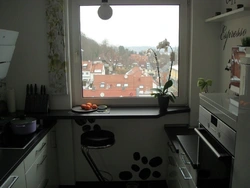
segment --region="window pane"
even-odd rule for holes
[[[171,88],[175,95],[178,96],[178,84],[179,30],[179,5],[171,5],[119,6],[112,6],[113,12],[113,16],[108,20],[101,20],[98,16],[97,11],[100,6],[80,6],[80,16],[82,72],[82,97],[151,97],[151,89],[159,86],[155,58],[146,54],[146,52],[150,47],[156,51],[160,66],[160,76],[162,85],[167,81],[170,67],[170,49],[167,53],[163,50],[157,51],[156,47],[158,43],[167,38],[176,55],[174,64],[170,78],[174,80],[174,86]]]

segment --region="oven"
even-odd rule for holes
[[[196,128],[194,128],[194,135],[182,135],[178,136],[179,141],[181,146],[185,153],[192,163],[193,168],[196,170],[196,176],[194,180],[197,188],[231,188],[231,184],[233,171],[234,155],[235,146],[236,132],[232,129],[226,124],[215,116],[202,106],[200,104],[199,111],[199,126]]]
[[[197,188],[230,188],[231,184],[233,169],[234,157],[236,134],[236,132],[223,122],[207,110],[202,106],[200,104],[199,111],[199,127],[194,129],[198,136],[198,150],[197,148],[198,169]]]

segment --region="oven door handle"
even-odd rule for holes
[[[217,158],[228,157],[229,155],[224,154],[220,154],[209,142],[203,135],[200,131],[201,130],[205,130],[201,128],[198,128],[200,129],[194,128],[195,131],[198,135],[210,149],[216,156]]]

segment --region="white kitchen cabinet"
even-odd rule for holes
[[[179,162],[175,160],[179,160],[178,157],[178,153],[176,153],[176,151],[173,145],[170,140],[168,140],[167,159],[167,174],[166,172],[167,177],[166,177],[168,188],[182,188],[181,186],[178,177],[179,179],[178,173],[179,175],[178,163]]]
[[[26,188],[25,174],[24,167],[24,163],[22,162],[13,172],[9,177],[3,184],[1,187],[2,188],[10,188],[8,187],[15,188]]]
[[[24,160],[25,172],[26,172],[30,169],[32,165],[41,154],[42,153],[47,149],[48,139],[47,134],[35,147]]]
[[[45,149],[38,157],[32,165],[30,169],[26,172],[25,177],[26,175],[26,182],[27,188],[38,188],[40,184],[43,184],[47,178],[46,177],[47,158],[47,150]]]
[[[37,145],[24,160],[25,168],[25,172],[26,182],[27,188],[51,188],[58,187],[59,182],[58,179],[58,170],[56,146],[56,136],[55,127],[53,127],[49,132]]]
[[[57,160],[57,152],[56,133],[56,127],[53,127],[48,134],[48,139],[47,154],[48,154],[46,170],[46,179],[44,182],[44,186],[40,188],[44,188],[46,185],[46,188],[54,188],[58,187],[59,183],[58,165]]]
[[[185,153],[179,145],[178,149],[178,153],[170,140],[168,140],[167,164],[167,165],[167,175],[166,180],[167,178],[167,184],[169,188],[195,188],[195,182],[197,178],[197,173],[195,169],[194,170],[190,162]]]

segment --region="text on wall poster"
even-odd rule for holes
[[[225,0],[226,2],[226,4],[232,4],[230,5],[236,4],[236,0]]]
[[[223,50],[224,50],[226,45],[229,38],[233,38],[242,37],[246,35],[247,31],[248,30],[244,28],[240,28],[233,30],[228,29],[227,26],[224,25],[222,29],[222,31],[220,35],[220,39],[223,40],[224,40]]]

